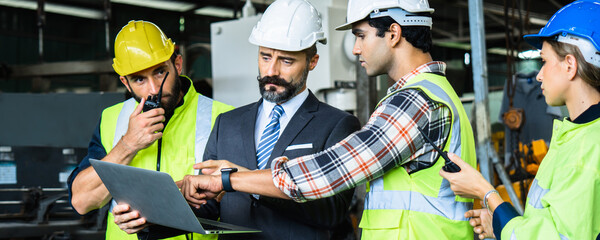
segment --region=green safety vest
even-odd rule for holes
[[[362,230],[362,239],[473,239],[474,235],[472,229],[464,215],[466,211],[472,209],[473,200],[456,196],[450,188],[449,182],[438,174],[445,162],[443,158],[439,157],[434,165],[428,168],[409,175],[403,167],[398,167],[388,172],[381,177],[368,183],[363,214],[360,226]],[[430,73],[422,73],[410,79],[402,88],[387,95],[380,103],[401,91],[408,89],[419,89],[434,101],[444,104],[450,108],[452,121],[449,138],[442,150],[456,154],[472,166],[476,166],[475,146],[471,125],[460,100],[445,77]]]
[[[211,129],[218,115],[233,109],[233,107],[213,100],[197,93],[188,77],[182,76],[190,81],[190,86],[185,96],[183,105],[176,108],[174,113],[163,131],[161,151],[160,171],[169,173],[175,181],[181,180],[185,175],[194,174],[193,164],[202,161],[205,146],[210,134]],[[105,109],[102,113],[100,128],[101,142],[108,154],[128,129],[129,117],[139,103],[132,98],[128,100]],[[139,151],[128,165],[146,169],[156,170],[157,160],[157,140],[152,145]],[[136,234],[129,235],[118,227],[114,222],[114,218],[111,211],[108,212],[106,239],[113,240],[122,240],[126,239],[137,240]],[[216,239],[216,235],[202,235],[194,233],[193,239]],[[186,240],[185,234],[168,239]],[[115,202],[111,201],[114,207]]]
[[[542,239],[546,240],[559,239],[597,239],[600,233],[600,143],[598,136],[600,136],[600,118],[584,124],[576,124],[566,120],[554,120],[553,132],[549,150],[539,167],[538,171],[529,191],[524,214],[509,221],[502,230],[501,239]]]

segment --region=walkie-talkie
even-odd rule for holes
[[[169,72],[167,72],[161,84],[158,95],[152,96],[148,96],[145,102],[144,101],[143,112],[146,112],[153,109],[161,107],[160,105],[162,94],[162,92],[165,81],[169,74]]]
[[[443,157],[445,161],[445,165],[441,168],[445,171],[448,172],[452,172],[452,173],[461,171],[460,167],[458,166],[448,158],[447,153],[438,148],[430,138],[417,126],[415,126],[422,135],[427,142]]]

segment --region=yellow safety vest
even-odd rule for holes
[[[459,197],[451,190],[448,182],[438,174],[445,162],[443,158],[439,157],[436,163],[430,167],[409,175],[405,169],[400,167],[388,172],[383,176],[368,183],[364,210],[360,226],[362,230],[362,239],[437,239],[473,239],[474,234],[468,220],[464,217],[464,213],[472,208],[473,200]],[[387,98],[407,89],[419,89],[434,101],[444,104],[450,108],[452,116],[452,121],[449,138],[442,150],[456,154],[472,166],[476,165],[474,138],[469,120],[458,97],[444,76],[428,73],[422,73],[412,78],[400,89],[387,95],[380,103]]]
[[[181,180],[186,175],[194,173],[193,164],[202,161],[205,146],[210,134],[211,129],[218,115],[233,109],[233,107],[211,99],[197,93],[188,77],[180,76],[190,81],[190,86],[185,96],[183,105],[176,108],[174,113],[163,131],[160,161],[160,171],[169,173],[175,181]],[[132,98],[128,100],[105,109],[102,114],[100,127],[101,141],[107,153],[111,151],[114,146],[127,131],[129,117],[137,105],[137,101]],[[158,141],[155,141],[152,145],[138,152],[129,165],[146,169],[156,170],[157,166]],[[113,214],[109,212],[107,222],[106,240],[123,240],[128,239],[137,240],[136,234],[129,235],[123,231],[115,224]],[[216,235],[206,235],[194,234],[193,239],[216,239]],[[186,240],[185,234],[168,239]]]
[[[600,118],[587,123],[578,124],[565,120],[555,120],[551,142],[548,153],[543,160],[528,193],[527,202],[523,216],[515,217],[506,224],[502,230],[501,239],[542,239],[546,240],[559,239],[598,239],[600,235],[600,143],[597,138],[600,134]]]

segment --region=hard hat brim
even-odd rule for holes
[[[571,34],[585,39],[590,41],[594,46],[596,49],[600,49],[600,45],[599,47],[593,40],[595,40],[586,35],[578,32],[565,30],[563,29],[559,29],[555,31],[547,33],[540,33],[544,31],[543,27],[539,34],[531,34],[523,36],[524,40],[531,45],[538,49],[541,49],[543,44],[543,40],[545,39],[554,37],[558,35],[565,34]]]
[[[339,26],[335,28],[335,30],[340,31],[348,30],[352,28],[352,24],[354,23],[346,23],[344,24]]]
[[[530,35],[526,35],[523,37],[526,42],[531,45],[537,49],[541,49],[543,44],[542,38],[546,38],[550,36],[546,36],[538,34],[528,34]]]

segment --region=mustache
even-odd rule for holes
[[[266,76],[261,78],[260,75],[257,79],[260,85],[263,86],[267,84],[272,84],[280,86],[287,86],[291,85],[291,83],[286,81],[282,78],[281,78],[274,76]]]

